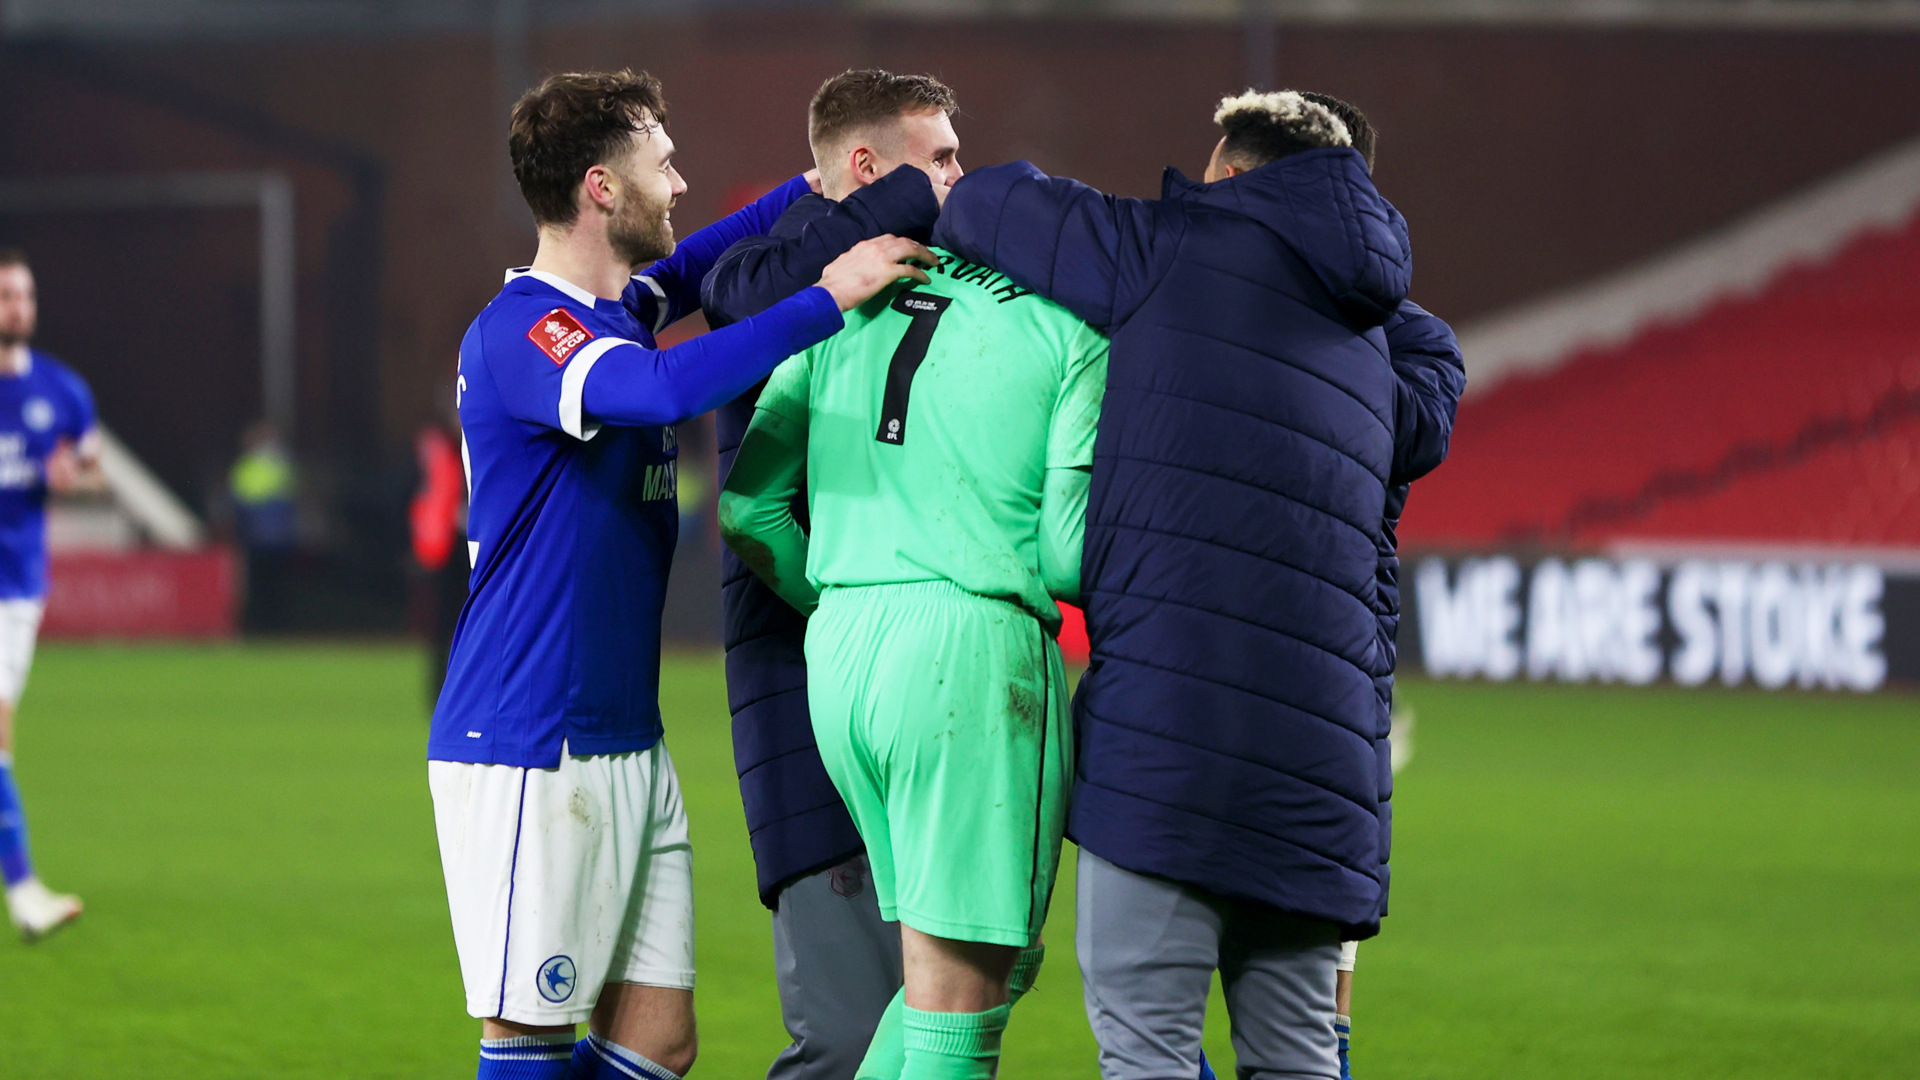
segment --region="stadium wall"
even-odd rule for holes
[[[1920,132],[1920,32],[1288,25],[1276,31],[1272,68],[1284,83],[1325,88],[1364,104],[1383,129],[1379,182],[1411,219],[1419,253],[1415,297],[1457,324],[1584,281],[1693,237]],[[308,438],[330,447],[374,438],[398,453],[433,406],[464,325],[497,289],[497,268],[525,260],[532,245],[523,210],[503,204],[504,157],[492,45],[485,37],[454,35],[380,39],[244,40],[103,47],[8,45],[0,79],[16,106],[0,118],[0,149],[8,175],[213,168],[291,170],[299,196],[301,268],[301,404]],[[937,72],[960,89],[965,163],[1023,157],[1123,194],[1154,195],[1163,163],[1199,172],[1210,145],[1205,121],[1212,99],[1245,81],[1244,41],[1232,25],[1028,20],[942,22],[767,12],[533,31],[529,70],[634,65],[663,75],[689,180],[682,227],[713,219],[737,189],[770,183],[807,164],[803,103],[823,75],[858,63]],[[0,222],[0,234],[30,234],[49,283],[46,343],[96,371],[110,407],[141,366],[179,369],[192,354],[217,356],[185,379],[148,378],[136,399],[202,406],[209,391],[257,399],[252,222],[241,212],[170,232],[128,221]],[[164,295],[179,312],[147,311],[138,331],[65,296],[97,296],[104,251],[135,264],[116,279],[123,302]],[[135,433],[121,420],[137,452],[159,462],[159,434]],[[203,480],[170,463],[162,474],[179,489]],[[373,186],[377,208],[354,205]]]
[[[292,177],[298,210],[299,447],[331,543],[349,564],[396,586],[410,436],[443,402],[460,333],[498,288],[498,270],[530,256],[532,233],[505,176],[499,74],[522,60],[529,74],[592,66],[646,66],[665,79],[690,192],[678,217],[684,229],[713,219],[730,200],[805,167],[804,102],[825,75],[867,63],[937,73],[959,89],[966,165],[1023,157],[1122,194],[1156,194],[1161,164],[1203,167],[1211,102],[1261,70],[1360,102],[1383,129],[1379,183],[1411,219],[1418,256],[1414,298],[1460,325],[1644,260],[1920,133],[1920,32],[1909,29],[1786,31],[1700,27],[1336,25],[1277,22],[1266,57],[1250,57],[1246,31],[1231,24],[1022,19],[966,21],[758,12],[532,29],[521,57],[474,33],[96,45],[19,41],[0,48],[0,89],[17,105],[0,116],[0,174],[15,177],[194,169],[279,170]],[[197,512],[217,510],[225,467],[259,399],[256,237],[244,211],[167,216],[65,215],[59,221],[0,216],[0,240],[31,247],[46,296],[42,341],[93,379],[107,420]]]

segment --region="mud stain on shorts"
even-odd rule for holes
[[[1017,734],[1030,737],[1038,734],[1044,715],[1044,706],[1031,684],[1023,682],[1011,682],[1007,688],[1007,711],[1013,722],[1013,729]]]
[[[1037,736],[1045,719],[1046,705],[1037,691],[1038,671],[1032,657],[1026,656],[1015,661],[1007,687],[1007,711],[1013,725],[1013,733],[1025,737]]]

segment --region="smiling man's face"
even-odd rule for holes
[[[674,203],[688,188],[673,164],[674,144],[661,125],[648,119],[640,125],[628,151],[607,166],[620,185],[608,228],[608,241],[619,255],[636,268],[673,254],[676,243],[670,216]]]

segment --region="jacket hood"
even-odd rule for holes
[[[1377,326],[1392,315],[1409,290],[1412,264],[1408,234],[1403,216],[1376,190],[1361,154],[1347,147],[1306,151],[1211,184],[1197,183],[1173,168],[1166,169],[1162,197],[1234,211],[1257,221],[1304,259],[1331,294],[1344,316],[1361,328]]]

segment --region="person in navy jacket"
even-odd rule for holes
[[[899,929],[881,920],[860,836],[820,760],[808,711],[804,651],[805,618],[779,598],[729,550],[723,550],[722,604],[726,667],[736,763],[762,900],[773,912],[776,971],[784,1019],[792,1040],[769,1069],[770,1080],[851,1080],[902,977]],[[701,300],[710,325],[724,326],[770,309],[818,279],[822,267],[866,239],[889,234],[925,241],[950,184],[962,174],[950,116],[957,106],[952,90],[932,78],[870,69],[845,72],[826,81],[811,102],[809,135],[820,173],[821,193],[799,197],[764,234],[738,241],[721,256],[705,279]],[[719,409],[715,421],[721,484],[754,413],[758,386]],[[797,519],[807,521],[804,490],[794,502]]]
[[[1394,412],[1394,457],[1386,503],[1378,564],[1378,608],[1383,646],[1397,659],[1396,638],[1401,609],[1396,532],[1412,483],[1436,469],[1446,458],[1459,399],[1465,387],[1464,363],[1454,333],[1446,323],[1408,299],[1384,325],[1392,365],[1398,380]],[[1302,96],[1326,106],[1347,125],[1356,151],[1366,160],[1370,174],[1374,173],[1378,134],[1359,108],[1329,95],[1307,93]],[[1336,1030],[1339,1037],[1341,1078],[1348,1077],[1348,1043],[1351,1027],[1351,989],[1358,942],[1344,942],[1336,995]],[[1375,679],[1383,725],[1390,723],[1393,710],[1393,676],[1391,672]],[[1404,756],[1390,755],[1389,783]]]
[[[1113,346],[1090,497],[1082,573],[1092,656],[1076,702],[1079,756],[1069,834],[1080,844],[1078,950],[1106,1077],[1196,1076],[1200,1063],[1200,1025],[1211,972],[1222,971],[1242,1076],[1338,1076],[1334,994],[1341,940],[1375,935],[1387,901],[1390,775],[1387,719],[1378,682],[1393,670],[1380,584],[1400,387],[1382,326],[1402,310],[1412,266],[1404,219],[1377,191],[1344,123],[1326,107],[1289,91],[1223,100],[1215,118],[1225,131],[1200,185],[1169,169],[1159,201],[1118,199],[1020,163],[976,171],[953,187],[933,243],[998,269],[1111,334]]]

